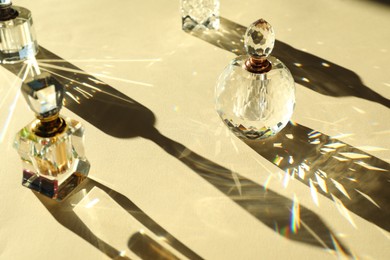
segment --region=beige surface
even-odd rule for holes
[[[268,201],[270,209],[278,210],[280,200],[299,203],[316,221],[301,226],[324,226],[323,233],[311,235],[315,241],[330,233],[356,256],[362,259],[390,259],[390,233],[344,207],[319,193],[317,202],[312,190],[296,177],[290,180],[283,171],[226,130],[214,110],[213,92],[217,77],[234,54],[181,31],[178,1],[118,1],[107,7],[107,1],[87,1],[73,2],[48,0],[26,1],[21,0],[13,2],[32,10],[39,43],[44,47],[105,82],[149,109],[156,118],[155,128],[162,134],[211,162],[238,174],[237,180],[251,180],[257,188],[267,186],[275,195],[274,200]],[[62,114],[78,119],[86,126],[86,152],[92,165],[90,178],[122,194],[139,207],[142,211],[198,255],[206,259],[327,259],[337,257],[337,251],[286,238],[234,202],[233,198],[218,190],[213,183],[200,176],[202,165],[191,168],[148,139],[140,137],[116,138],[105,133],[70,110],[63,109]],[[278,39],[296,49],[322,58],[358,75],[366,87],[390,99],[389,50],[390,6],[370,1],[244,1],[221,1],[221,16],[237,24],[246,26],[261,16],[267,19],[275,28]],[[70,231],[73,227],[60,224],[33,193],[20,185],[21,171],[19,159],[12,147],[13,135],[33,118],[23,99],[18,94],[19,87],[16,77],[0,67],[0,139],[1,176],[0,231],[0,259],[108,259],[104,253],[78,234]],[[380,159],[383,170],[369,170],[369,174],[387,176],[387,191],[390,156],[390,110],[385,105],[348,95],[341,97],[324,95],[297,84],[297,102],[293,120],[302,125],[344,142],[369,154],[352,162],[372,162],[374,156]],[[179,256],[184,257],[108,197],[103,190],[97,187],[73,208],[74,212],[95,236],[131,258],[137,258],[127,245],[129,238],[141,230]],[[100,202],[89,208],[86,203],[98,198]],[[321,81],[342,82],[329,73],[330,78]],[[387,203],[379,206],[383,212],[389,208]],[[345,187],[347,193],[356,192]],[[347,93],[356,93],[356,88]]]

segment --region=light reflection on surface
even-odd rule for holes
[[[46,68],[46,70],[50,72],[51,71],[47,69],[54,69],[62,71],[77,73],[77,74],[92,75],[96,77],[109,79],[137,85],[151,87],[154,85],[153,84],[142,82],[121,78],[110,76],[107,75],[103,73],[87,73],[81,70],[67,68],[63,66],[59,66],[51,64],[39,62],[42,60],[38,60],[39,64],[42,68]]]
[[[263,186],[258,184],[231,170],[225,168],[193,152],[186,147],[160,134],[154,126],[155,116],[150,110],[129,97],[85,73],[78,73],[78,68],[64,61],[63,65],[69,67],[71,70],[63,70],[59,68],[51,68],[50,72],[60,75],[59,80],[67,86],[67,90],[81,100],[80,104],[71,99],[67,99],[67,107],[93,125],[111,136],[122,138],[142,137],[152,141],[171,155],[179,160],[251,215],[278,234],[288,239],[311,245],[334,250],[341,250],[345,253],[351,255],[349,249],[342,245],[341,241],[337,242],[341,249],[335,246],[335,236],[328,226],[312,211],[300,204],[298,209],[298,203],[271,190],[267,185]],[[272,156],[271,160],[277,162],[278,166],[286,170],[286,181],[290,181],[297,176],[311,182],[313,186],[318,185],[318,181],[311,176],[313,167],[312,162],[302,158],[287,146],[284,140],[278,140],[276,148],[272,142],[271,147],[263,144],[262,148],[267,149],[266,154]],[[94,98],[87,98],[79,93],[76,87],[87,91],[89,84],[98,90],[92,94]],[[306,134],[306,144],[315,147],[321,144],[324,136],[310,130],[310,136],[320,140],[319,144],[311,144],[307,141],[312,139]],[[293,142],[300,142],[300,136],[292,132],[286,134],[286,140]],[[316,169],[316,173],[319,179],[324,178],[326,170]],[[40,52],[41,56],[56,56],[43,48]],[[291,222],[297,224],[298,213],[301,226],[292,226]],[[69,223],[61,223],[71,229]],[[301,166],[300,170],[294,169],[297,165]],[[296,128],[302,127],[295,123]],[[230,133],[225,129],[226,135]],[[222,132],[222,128],[216,131]],[[54,217],[59,218],[59,214]]]
[[[72,194],[60,202],[54,201],[41,194],[34,192],[37,197],[58,222],[94,246],[112,259],[132,259],[135,255],[147,257],[145,259],[182,259],[186,258],[193,259],[202,259],[196,254],[161,227],[149,217],[145,213],[126,197],[115,191],[94,180],[87,178],[84,182],[80,184]]]
[[[10,122],[14,113],[18,99],[19,99],[20,93],[19,89],[20,85],[20,79],[24,79],[27,75],[29,66],[28,64],[23,64],[21,68],[17,74],[18,78],[16,78],[11,82],[9,82],[9,86],[3,89],[7,89],[6,94],[0,93],[0,110],[2,111],[6,110],[2,107],[8,106],[8,113],[6,117],[2,123],[0,120],[0,143],[2,143],[8,130]]]
[[[348,212],[349,209],[356,214],[372,222],[390,232],[390,207],[388,200],[390,193],[388,186],[390,179],[389,173],[390,169],[389,164],[341,141],[298,124],[294,125],[290,124],[272,139],[259,142],[245,142],[262,156],[289,174],[299,176],[296,179],[308,185],[314,203],[319,206],[318,192],[333,200],[340,213],[351,225],[356,226]],[[294,159],[293,164],[279,159],[291,155]],[[275,147],[274,143],[281,144]],[[311,141],[315,138],[316,142]]]
[[[353,96],[379,103],[384,106],[390,108],[390,100],[366,86],[355,72],[317,56],[309,53],[305,49],[299,50],[283,42],[276,40],[272,55],[282,60],[285,65],[289,68],[294,78],[295,82],[314,91],[325,95],[337,97]],[[190,32],[190,34],[218,47],[238,55],[242,55],[246,53],[242,39],[247,28],[241,25],[220,16],[220,27],[219,31],[210,30],[206,31],[199,30]]]

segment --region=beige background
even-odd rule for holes
[[[121,0],[111,2],[96,0],[75,2],[51,0],[18,1],[13,4],[27,7],[32,11],[39,44],[110,85],[148,108],[156,118],[155,127],[165,136],[183,145],[195,153],[260,185],[267,183],[269,189],[292,201],[296,198],[300,204],[318,216],[340,241],[361,259],[390,259],[390,234],[351,211],[343,211],[332,200],[318,194],[318,205],[313,198],[309,187],[294,178],[287,183],[285,173],[230,133],[221,122],[214,109],[214,86],[219,74],[235,55],[182,31],[179,10],[179,1]],[[67,109],[63,109],[62,114],[81,120],[86,128],[86,153],[92,165],[90,177],[127,197],[160,225],[200,256],[207,259],[330,259],[338,256],[335,251],[287,239],[275,232],[243,209],[184,164],[147,139],[139,137],[125,139],[115,138],[108,135]],[[260,17],[267,19],[275,28],[277,39],[307,53],[320,57],[356,73],[367,87],[390,99],[389,41],[390,15],[389,6],[372,1],[305,1],[301,0],[287,1],[241,1],[221,0],[221,16],[240,25],[247,26]],[[106,255],[57,221],[31,191],[21,186],[21,168],[18,156],[12,147],[13,135],[33,118],[22,97],[18,96],[19,84],[15,75],[0,67],[0,138],[1,177],[0,230],[0,259],[109,259]],[[297,102],[293,121],[344,142],[390,164],[390,109],[384,105],[353,96],[339,97],[324,95],[297,84]],[[174,252],[164,241],[141,224],[99,189],[94,189],[73,210],[96,236],[131,258],[137,258],[127,246],[128,237],[142,229],[154,239]],[[99,197],[99,202],[93,207],[87,207],[85,203]]]

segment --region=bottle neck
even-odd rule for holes
[[[253,73],[260,74],[269,72],[272,68],[272,64],[268,61],[266,57],[260,57],[250,56],[245,62],[245,69]]]
[[[49,117],[42,118],[38,116],[37,118],[39,121],[36,125],[33,131],[37,136],[44,137],[53,137],[63,132],[65,132],[64,131],[66,127],[66,123],[64,119],[57,114],[53,115]]]
[[[12,5],[11,1],[6,1],[0,0],[0,21],[6,21],[14,19],[19,15],[18,12],[18,11],[13,8],[12,9]]]

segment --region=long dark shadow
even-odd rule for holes
[[[344,206],[358,215],[390,232],[390,206],[388,202],[390,195],[389,173],[390,167],[388,163],[338,140],[298,124],[290,125],[274,138],[263,141],[251,142],[246,140],[247,144],[265,158],[307,185],[313,189],[337,202],[341,201]],[[277,40],[273,54],[280,58],[290,69],[297,83],[323,94],[333,96],[354,96],[367,99],[389,107],[390,101],[364,85],[355,73],[338,65],[311,54],[296,49]],[[246,53],[242,41],[246,28],[222,17],[220,31],[209,30],[205,31],[200,30],[189,33],[216,46],[239,55]]]
[[[353,96],[375,102],[390,108],[390,100],[377,93],[364,84],[358,75],[354,72],[325,59],[297,49],[283,42],[276,40],[274,49],[272,54],[282,60],[290,70],[294,78],[295,82],[312,90],[325,95],[336,97],[342,97]],[[246,27],[221,17],[221,25],[219,31],[209,30],[200,30],[188,32],[188,33],[220,48],[239,55],[246,54],[244,46],[243,39],[246,29]]]
[[[41,202],[58,222],[65,227],[77,235],[82,238],[93,246],[98,249],[109,257],[113,259],[130,259],[121,255],[120,251],[99,238],[90,230],[76,214],[73,210],[75,204],[76,204],[83,198],[78,192],[82,188],[88,185],[89,180],[87,178],[79,188],[74,191],[73,195],[61,202],[58,202],[47,197],[34,191],[33,192]]]
[[[101,81],[88,74],[42,47],[37,58],[42,61],[40,65],[42,70],[46,68],[63,83],[70,94],[66,96],[66,107],[108,135],[120,138],[142,137],[151,140],[167,152],[185,164],[197,174],[232,200],[253,216],[278,234],[288,239],[327,249],[331,249],[346,254],[351,254],[348,250],[324,222],[313,212],[294,201],[268,189],[197,154],[180,144],[162,135],[154,126],[156,119],[152,111],[134,100]]]
[[[310,187],[312,191],[320,193],[365,219],[390,232],[390,206],[389,202],[390,194],[390,165],[386,162],[375,157],[345,143],[319,132],[298,124],[290,124],[276,136],[270,139],[256,142],[250,141],[244,141],[259,154],[280,168],[293,178],[298,180]]]
[[[74,211],[75,206],[95,187],[103,191],[108,195],[125,210],[148,229],[160,237],[164,237],[166,242],[189,259],[202,259],[202,258],[178,240],[154,221],[130,200],[122,194],[94,180],[87,178],[73,193],[64,200],[60,202],[52,200],[41,194],[34,192],[37,197],[52,215],[59,223],[73,232],[85,240],[105,254],[113,259],[130,259],[125,256],[121,256],[121,251],[116,249],[96,236],[83,222]],[[152,248],[159,248],[152,253],[148,252],[140,252],[141,247],[129,247],[135,254],[143,256],[142,259],[177,259],[173,254],[149,237],[147,241],[142,244],[152,245]],[[139,236],[137,231],[133,234],[129,234],[129,240]]]

